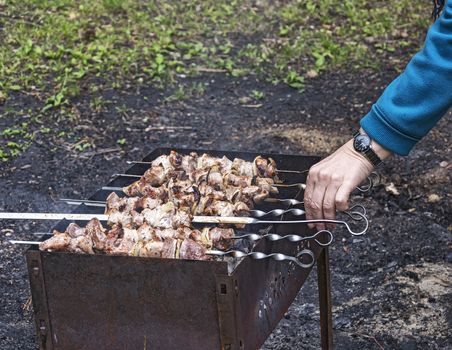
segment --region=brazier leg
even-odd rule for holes
[[[317,268],[318,282],[319,296],[320,318],[321,342],[322,346],[322,350],[332,350],[333,348],[332,314],[331,299],[330,273],[329,256],[328,248],[324,248],[319,256],[317,260]]]

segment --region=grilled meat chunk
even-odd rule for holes
[[[207,260],[209,256],[206,256],[206,248],[204,247],[200,244],[190,239],[184,239],[180,244],[179,252],[179,256],[177,258],[183,259],[198,260]]]
[[[201,242],[203,246],[207,247],[209,249],[213,248],[223,250],[227,250],[231,248],[232,244],[232,239],[234,236],[234,230],[230,228],[220,228],[216,227],[211,229],[205,228],[201,231],[201,235],[200,240],[196,240]]]
[[[57,231],[54,231],[54,235],[50,238],[44,241],[39,244],[39,250],[60,251],[67,251],[70,245],[72,239],[70,235],[66,233],[61,233]]]

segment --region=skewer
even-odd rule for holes
[[[336,224],[345,226],[348,231],[353,235],[357,236],[365,234],[367,231],[369,224],[368,220],[365,215],[359,212],[343,212],[355,221],[365,221],[364,229],[360,231],[356,231],[352,230],[347,222],[342,220],[321,219],[307,220],[261,220],[250,217],[230,217],[208,216],[194,216],[192,220],[193,223],[213,224],[231,224],[236,225],[259,224],[298,224],[319,223]],[[63,219],[77,221],[88,221],[96,217],[100,221],[108,221],[109,215],[89,214],[75,214],[53,213],[18,213],[0,212],[0,219],[16,219],[39,220],[61,220]]]
[[[235,236],[234,235],[233,239],[247,239],[254,242],[264,239],[271,241],[287,240],[291,242],[298,242],[311,239],[314,239],[315,242],[321,246],[329,246],[332,242],[334,238],[333,234],[327,230],[321,230],[310,236],[291,235],[287,235],[283,236],[276,234],[271,233],[263,235],[252,233]],[[322,233],[327,234],[328,238],[326,242],[322,242],[317,239],[318,236],[322,234]]]
[[[62,198],[58,200],[67,204],[72,205],[76,205],[85,204],[86,206],[99,207],[105,207],[106,203],[105,201],[84,200],[72,199],[64,198]]]
[[[122,177],[126,177],[137,178],[137,179],[142,177],[144,175],[132,174],[120,173],[116,173],[111,175],[112,178]],[[286,185],[288,186],[292,186],[297,185],[299,184],[295,184],[291,185]]]
[[[213,250],[208,251],[205,253],[209,255],[224,256],[231,256],[235,258],[249,257],[256,260],[267,259],[269,258],[278,261],[290,261],[303,268],[310,268],[314,265],[315,257],[312,251],[307,249],[303,249],[295,256],[290,256],[283,254],[279,253],[275,253],[267,254],[260,252],[254,252],[246,253],[242,251],[236,250],[225,251]],[[302,263],[303,256],[308,256],[311,261],[308,263]]]
[[[380,174],[376,172],[371,172],[371,174],[367,177],[368,183],[368,185],[358,187],[358,189],[364,192],[368,191],[372,187],[374,183],[373,178],[377,178],[379,183],[381,179],[381,178]],[[274,170],[278,173],[287,173],[300,174],[304,174],[308,173],[310,169],[302,170],[277,169]],[[126,163],[130,165],[133,164],[138,164],[151,165],[152,163],[153,162],[141,161],[126,161]],[[117,175],[121,175],[119,174],[114,174]],[[127,174],[125,175],[129,175],[131,174]]]
[[[277,203],[285,205],[292,205],[290,206],[305,204],[303,203],[305,202],[294,199],[275,198],[270,198],[272,197],[264,199],[264,202],[269,203]]]
[[[224,251],[214,250],[210,250],[206,252],[206,255],[223,256],[231,256],[237,258],[245,257],[247,256],[253,259],[259,260],[268,258],[272,259],[276,261],[289,261],[293,262],[299,266],[303,268],[311,268],[315,261],[315,257],[312,251],[307,249],[303,249],[295,256],[290,256],[283,254],[279,253],[275,253],[267,254],[260,252],[253,252],[247,253],[237,250]],[[9,242],[12,244],[27,245],[38,245],[42,242],[36,241],[32,241],[10,240]],[[308,263],[303,263],[302,260],[304,256],[308,256],[311,261]]]
[[[250,210],[250,214],[254,217],[258,218],[271,215],[272,216],[281,216],[285,214],[291,214],[296,216],[300,216],[306,213],[304,210],[296,208],[292,208],[288,209],[274,209],[267,212],[259,210]],[[59,200],[71,205],[78,205],[83,204],[87,206],[104,207],[106,206],[106,202],[75,199],[61,199]],[[346,211],[343,212],[346,213],[356,221],[360,221],[362,217],[356,216],[352,217],[357,210],[363,215],[367,214],[365,207],[359,204],[355,204]],[[268,198],[270,203],[280,203],[288,205],[295,205],[302,204],[304,202],[293,199],[286,199]]]
[[[265,239],[272,241],[287,240],[294,243],[307,240],[312,239],[320,246],[329,246],[333,242],[334,238],[333,234],[327,230],[321,230],[310,236],[302,236],[294,234],[282,236],[277,234],[272,233],[261,235],[253,233],[248,233],[240,234],[231,238],[235,240],[238,239],[246,239],[250,241],[255,242]],[[31,235],[36,235],[42,236],[47,235],[51,236],[54,234],[50,232],[35,232]],[[325,242],[320,241],[318,238],[322,233],[326,234],[327,238]],[[32,241],[10,241],[13,242],[34,242]]]
[[[15,244],[30,245],[38,245],[42,242],[37,241],[33,241],[17,240],[11,240],[9,241],[11,244]]]
[[[84,204],[87,206],[89,206],[104,207],[106,203],[105,201],[97,201],[78,199],[74,199],[62,198],[58,201],[64,202],[70,205],[77,205]],[[266,198],[263,202],[270,203],[277,203],[285,205],[293,205],[291,206],[303,204],[305,202],[294,199],[272,198]]]
[[[291,214],[296,216],[300,216],[306,213],[304,210],[296,208],[291,208],[289,209],[274,209],[266,212],[261,210],[254,209],[249,211],[252,216],[258,218],[266,216],[281,216],[285,214]],[[65,202],[70,205],[78,205],[83,204],[87,206],[102,207],[106,207],[106,202],[100,201],[95,201],[75,199],[60,199],[59,201]],[[271,198],[276,200],[274,201],[268,201],[270,202],[286,204],[291,205],[303,204],[303,202],[293,199],[279,199]],[[347,212],[351,213],[351,216],[358,208],[362,214],[366,216],[366,211],[365,207],[359,204],[351,206]],[[357,218],[355,220],[359,222],[360,218]]]
[[[291,208],[286,210],[282,209],[277,209],[271,210],[266,212],[261,210],[250,210],[249,212],[253,217],[276,216],[280,216],[286,214],[291,214],[297,216],[305,215],[305,211],[301,209]],[[106,207],[106,202],[102,201],[94,201],[86,200],[70,199],[64,198],[59,200],[66,203],[70,205],[78,205],[83,204],[87,206],[102,207]]]
[[[284,184],[280,184],[276,183],[271,185],[275,187],[288,188],[293,187],[297,187],[303,190],[306,188],[306,184],[302,183]]]
[[[250,214],[254,217],[275,216],[280,216],[286,214],[291,214],[296,216],[300,216],[305,214],[304,210],[295,208],[285,209],[274,209],[267,212],[259,210],[250,210]],[[100,201],[77,199],[72,199],[62,198],[58,200],[70,205],[78,205],[83,204],[87,206],[102,207],[106,206],[106,201]],[[286,199],[272,198],[268,198],[263,201],[270,203],[279,203],[289,205],[299,205],[304,203],[303,201],[299,201],[295,199]],[[360,209],[362,214],[366,216],[366,211],[365,207],[359,204],[355,204],[349,208],[348,212],[352,213],[356,211],[356,209]]]
[[[5,212],[0,212],[0,219],[15,220],[19,220],[23,219],[30,220],[59,220],[88,221],[96,217],[99,221],[108,221],[108,215],[96,214],[85,214],[63,213],[27,213]]]
[[[374,182],[373,177],[380,177],[380,175],[374,172],[367,178],[368,183],[364,185],[356,187],[357,190],[363,193],[368,192],[374,186]],[[287,188],[296,187],[303,190],[306,188],[306,184],[302,183],[283,184],[279,183],[275,183],[270,185],[274,187]],[[134,178],[138,179],[142,177],[142,175],[118,173],[117,173],[110,176],[113,178],[123,177],[130,178]],[[106,186],[101,188],[104,190],[122,191],[122,187],[110,187]]]
[[[274,170],[279,173],[287,173],[304,174],[310,171],[308,170],[310,169],[300,171],[296,170],[291,170],[279,169]],[[126,161],[127,164],[138,164],[151,165],[152,163],[153,162],[139,161]]]

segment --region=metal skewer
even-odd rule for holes
[[[374,184],[374,178],[377,179],[377,182],[380,182],[381,178],[380,174],[376,172],[372,172],[367,178],[367,184],[363,185],[357,187],[358,191],[364,193],[369,191],[373,188]],[[275,169],[276,173],[285,173],[304,174],[308,173],[310,169],[302,170]],[[126,177],[139,178],[143,175],[127,174],[113,174],[112,177]],[[139,161],[127,161],[127,164],[140,164],[151,165],[153,162]],[[281,187],[289,187],[294,186],[299,187],[304,190],[307,185],[299,183],[297,184],[293,184],[285,186],[278,185]],[[277,184],[274,185],[278,187]]]
[[[272,233],[261,235],[253,233],[246,234],[235,236],[234,235],[233,239],[247,239],[254,242],[264,239],[271,241],[287,240],[291,242],[298,242],[306,240],[313,239],[318,245],[323,246],[329,246],[333,242],[334,238],[333,234],[327,230],[321,230],[310,236],[291,235],[287,235],[283,236],[276,234],[272,234]],[[317,239],[318,236],[322,234],[322,233],[327,234],[328,238],[326,242],[322,242]]]
[[[275,198],[270,198],[272,197],[264,199],[264,202],[269,203],[276,203],[286,205],[290,205],[292,206],[304,204],[304,203],[305,202],[294,199]]]
[[[271,210],[266,212],[261,210],[250,210],[249,213],[254,217],[258,218],[268,216],[274,216],[276,217],[281,216],[285,214],[291,214],[296,216],[300,216],[305,214],[305,210],[294,208],[293,208],[285,210],[283,209],[277,209]]]
[[[277,187],[285,188],[296,187],[304,190],[306,188],[306,184],[302,183],[285,184],[281,184],[275,183],[276,184],[272,184],[272,186]]]
[[[295,187],[303,190],[306,189],[306,184],[302,183],[282,184],[284,183],[275,183],[270,186],[282,188],[288,188]],[[374,184],[372,177],[368,176],[367,179],[368,183],[364,185],[356,187],[357,190],[363,193],[370,191]],[[114,178],[123,177],[130,178],[134,178],[138,179],[142,177],[142,175],[131,174],[117,173],[118,174],[114,174],[110,177]],[[111,187],[105,186],[101,188],[104,190],[118,191],[122,191],[122,187]],[[379,175],[375,173],[376,175],[374,176],[379,176]]]
[[[81,221],[88,221],[96,217],[99,221],[108,221],[109,216],[100,214],[86,214],[64,213],[28,213],[6,212],[0,212],[0,219],[15,220],[19,220],[23,219],[30,220],[58,220]]]
[[[105,206],[106,202],[104,201],[93,201],[91,200],[62,198],[58,201],[64,202],[70,205],[77,205],[84,204],[87,206],[92,206],[101,207]],[[277,203],[285,205],[293,205],[291,206],[303,204],[305,202],[294,199],[274,198],[266,198],[263,202],[270,203]]]
[[[250,210],[249,212],[252,216],[257,218],[267,216],[280,216],[286,214],[291,214],[297,216],[305,215],[305,211],[301,209],[292,208],[287,210],[281,209],[276,209],[265,212],[260,210]],[[78,205],[83,204],[87,206],[102,207],[106,207],[106,202],[100,201],[81,200],[77,199],[71,199],[63,198],[59,200],[66,203],[70,205]]]
[[[42,242],[37,241],[33,241],[17,240],[11,240],[9,241],[11,244],[15,244],[32,245],[38,245]]]
[[[266,216],[273,216],[278,217],[287,214],[291,214],[296,216],[300,216],[306,213],[304,210],[296,208],[292,208],[288,209],[274,209],[266,212],[261,210],[250,210],[249,213],[254,217],[258,218]],[[71,199],[63,198],[58,200],[66,203],[70,205],[78,205],[83,204],[87,206],[100,207],[106,207],[106,201],[98,201],[75,199]],[[366,216],[366,211],[365,207],[359,204],[357,204],[352,206],[346,211],[352,215],[358,208],[362,214]],[[303,202],[292,199],[275,199],[275,202],[292,205],[303,204]],[[360,219],[359,217],[354,220],[359,221]],[[269,199],[273,199],[275,198],[267,198]]]
[[[279,169],[274,170],[278,173],[288,173],[303,174],[309,172],[309,169],[300,171],[296,170],[291,170]],[[151,165],[152,163],[153,162],[139,161],[126,161],[127,164],[138,164]]]
[[[343,212],[355,221],[364,221],[365,225],[364,229],[360,231],[356,231],[352,230],[346,221],[326,219],[302,220],[261,220],[250,217],[230,217],[208,216],[194,216],[192,220],[193,223],[215,224],[231,224],[236,225],[259,224],[297,224],[320,223],[326,223],[344,225],[350,234],[357,236],[365,234],[368,228],[369,224],[368,220],[365,215],[359,212]],[[65,219],[71,221],[88,221],[96,217],[100,221],[108,221],[109,215],[93,214],[75,214],[53,213],[18,213],[0,212],[0,219],[16,219],[39,220],[60,220]]]
[[[253,252],[247,253],[242,251],[236,250],[223,251],[215,250],[210,250],[205,253],[209,255],[224,256],[231,256],[236,258],[249,257],[256,260],[267,259],[269,258],[278,261],[289,261],[293,262],[299,266],[303,268],[311,268],[315,261],[315,257],[312,251],[307,249],[303,249],[295,256],[290,256],[283,254],[279,253],[275,253],[267,254],[260,252]],[[303,263],[302,260],[304,256],[308,256],[311,261],[308,263]]]
[[[237,258],[245,257],[247,256],[253,259],[259,260],[268,258],[272,259],[276,261],[289,261],[293,262],[299,266],[303,268],[311,268],[315,261],[315,257],[312,251],[307,249],[303,249],[295,256],[290,256],[283,254],[279,253],[275,253],[267,254],[260,252],[253,252],[247,253],[237,250],[224,251],[214,250],[210,250],[206,252],[206,255],[225,256],[231,256]],[[10,240],[10,244],[31,245],[38,245],[42,242],[36,241],[32,241]],[[310,259],[310,263],[303,263],[302,261],[304,256],[306,256]]]

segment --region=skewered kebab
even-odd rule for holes
[[[175,168],[182,169],[190,173],[194,168],[211,167],[216,165],[220,166],[222,172],[229,172],[233,171],[241,175],[249,176],[268,177],[277,180],[276,173],[288,173],[303,174],[308,173],[309,169],[303,170],[289,170],[277,169],[275,161],[271,158],[267,159],[261,156],[256,157],[253,162],[248,162],[242,159],[235,158],[232,162],[225,155],[223,158],[213,157],[206,154],[198,156],[196,152],[191,152],[188,156],[181,155],[174,151],[170,151],[170,155],[163,155],[150,162],[142,161],[128,161],[129,164],[148,164],[152,166],[156,165],[160,165],[168,167],[172,166]],[[356,188],[362,192],[368,192],[373,186],[375,180],[380,183],[380,174],[373,172],[367,178],[368,184]]]
[[[267,159],[259,156],[252,162],[248,162],[237,158],[232,161],[225,157],[220,158],[214,157],[204,154],[201,156],[194,152],[189,155],[182,155],[172,150],[169,155],[163,155],[151,162],[151,167],[141,176],[140,180],[124,188],[124,192],[129,196],[133,196],[146,194],[149,186],[159,186],[167,182],[171,179],[176,179],[181,181],[188,180],[192,183],[199,184],[204,182],[218,190],[223,189],[231,185],[238,187],[243,187],[256,185],[269,192],[278,191],[271,185],[278,181],[275,170],[276,166],[275,162],[271,158]]]
[[[178,208],[194,215],[242,216],[249,214],[250,210],[253,205],[253,201],[249,195],[252,191],[247,191],[236,190],[227,192],[215,191],[210,191],[205,194],[201,194],[197,186],[191,186],[184,189],[172,187],[168,189],[162,188],[154,193],[141,197],[119,197],[116,193],[112,192],[107,198],[105,203],[106,209],[105,213],[109,214],[114,210],[122,211],[127,210],[153,209],[167,202],[171,202]]]
[[[276,178],[276,162],[271,158],[267,159],[261,156],[257,157],[251,162],[238,158],[231,160],[225,156],[221,158],[211,156],[205,153],[200,156],[195,152],[192,152],[188,155],[184,155],[180,154],[175,151],[171,151],[169,155],[161,155],[151,162],[151,167],[161,167],[166,171],[170,170],[183,171],[189,175],[193,173],[194,171],[202,169],[208,169],[217,166],[222,173],[233,172],[241,176],[253,177],[254,176]]]
[[[125,194],[129,196],[140,196],[155,192],[156,187],[171,182],[175,184],[180,184],[183,186],[187,184],[199,186],[201,192],[204,186],[217,191],[227,191],[232,188],[239,189],[251,188],[255,195],[260,195],[260,201],[266,198],[271,194],[278,193],[274,179],[261,177],[253,177],[235,174],[230,172],[226,173],[221,172],[221,169],[216,166],[208,169],[202,169],[194,173],[189,176],[182,172],[178,172],[170,171],[164,174],[161,167],[152,167],[147,170],[140,179],[127,186],[122,189]]]
[[[40,250],[59,251],[65,251],[90,254],[97,252],[116,255],[134,255],[143,256],[166,257],[172,251],[171,247],[177,247],[177,251],[182,253],[181,258],[187,258],[191,255],[196,256],[208,249],[227,249],[231,247],[234,234],[233,229],[221,228],[204,228],[200,230],[191,229],[187,227],[157,229],[145,223],[138,227],[133,228],[114,225],[110,230],[106,230],[97,219],[94,218],[83,228],[72,222],[64,232],[54,231],[54,236],[40,243]]]

